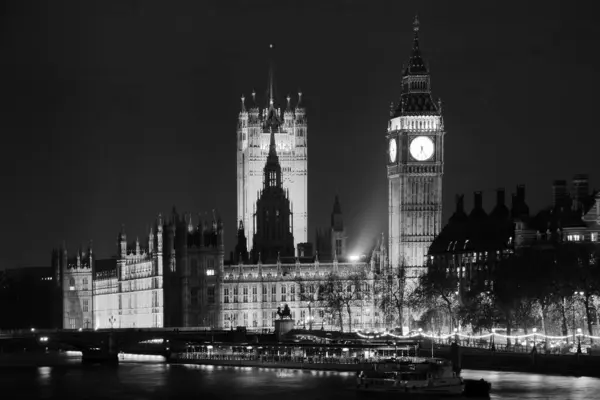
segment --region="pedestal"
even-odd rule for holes
[[[278,341],[281,341],[282,339],[287,333],[293,329],[295,322],[293,319],[278,319],[280,320],[275,320],[275,334]]]

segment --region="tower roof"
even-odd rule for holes
[[[267,165],[270,164],[279,164],[279,159],[276,150],[276,145],[274,132],[272,129],[270,133],[270,138],[269,151],[267,159]]]
[[[410,58],[407,66],[404,72],[404,75],[425,75],[429,73],[422,58],[421,52],[419,46],[419,38],[418,34],[419,30],[419,23],[418,16],[415,16],[413,23],[413,29],[414,33],[413,46]]]
[[[270,188],[276,187],[282,189],[281,168],[276,150],[275,133],[274,128],[270,128],[270,140],[269,151],[265,165],[264,170],[264,181],[263,185],[265,189]]]
[[[430,84],[429,72],[425,65],[420,51],[418,34],[420,25],[417,16],[413,23],[414,37],[413,46],[409,60],[408,65],[404,68],[402,80],[402,92],[399,104],[395,110],[390,113],[393,118],[403,115],[437,115],[441,113],[441,103],[436,104],[432,98]]]
[[[335,198],[333,210],[333,214],[341,214],[341,206],[339,200],[339,196],[337,195],[336,194]]]

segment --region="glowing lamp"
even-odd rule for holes
[[[213,346],[211,345],[207,345],[207,349],[213,349]]]
[[[246,348],[247,350],[251,350],[252,348],[252,346],[247,346]]]
[[[342,351],[344,352],[348,352],[349,350],[349,348],[343,348]]]
[[[534,334],[537,332],[537,328],[533,328],[532,330]]]
[[[350,254],[349,259],[351,262],[355,262],[359,260],[360,258],[360,256],[358,255],[351,255]]]
[[[580,335],[581,335],[582,331],[582,329],[581,328],[577,328],[577,334]]]

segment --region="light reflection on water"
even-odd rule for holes
[[[108,398],[112,400],[182,398],[190,398],[206,400],[217,399],[251,399],[280,398],[284,400],[322,400],[340,398],[347,400],[368,398],[354,390],[354,374],[350,372],[312,371],[268,368],[235,367],[188,365],[170,365],[163,363],[136,362],[124,361],[118,367],[100,366],[85,366],[70,364],[52,367],[36,367],[0,368],[0,385],[4,393],[18,394],[20,398],[68,398],[93,399]],[[489,371],[464,371],[463,376],[468,379],[486,379],[492,383],[492,399],[581,399],[590,400],[598,397],[600,379]]]
[[[578,400],[582,399],[589,400],[599,398],[600,383],[600,379],[588,377],[576,377],[509,372],[485,371],[463,371],[463,377],[469,379],[486,379],[492,383],[492,399],[561,399]]]

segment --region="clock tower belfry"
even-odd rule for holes
[[[409,61],[403,72],[400,102],[396,105],[392,104],[386,137],[387,143],[387,163],[389,214],[389,263],[392,269],[406,268],[406,278],[416,278],[425,263],[425,258],[431,243],[441,229],[442,218],[442,182],[444,159],[444,130],[441,101],[436,102],[432,99],[430,87],[430,74],[422,58],[419,46],[419,21],[415,16],[413,47]]]

